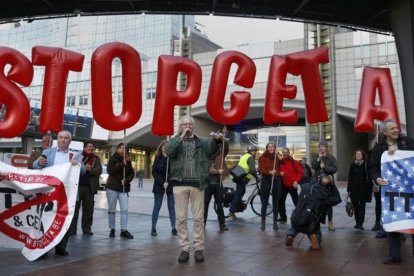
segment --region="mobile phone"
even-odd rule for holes
[[[43,154],[42,155],[41,154],[42,158],[47,159],[47,156]]]

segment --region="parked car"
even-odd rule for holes
[[[107,166],[103,166],[102,168],[102,172],[99,178],[99,188],[100,190],[104,190],[106,186],[107,180],[109,176],[109,174],[107,172]]]

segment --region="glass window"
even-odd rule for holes
[[[395,55],[396,53],[396,49],[394,41],[393,43],[388,43],[388,55]]]
[[[362,51],[360,46],[355,47],[353,48],[354,50],[354,58],[357,59],[362,58]]]
[[[76,96],[68,96],[66,100],[67,101],[66,106],[75,106],[76,102]]]
[[[362,47],[363,51],[363,57],[365,58],[370,57],[370,46],[367,45]]]
[[[364,68],[360,67],[356,67],[355,69],[354,67],[355,73],[355,79],[359,80],[362,79],[362,69]]]
[[[82,95],[84,96],[79,96],[79,105],[88,105],[88,100],[89,96],[87,95]]]
[[[386,54],[386,44],[384,43],[382,43],[378,45],[379,49],[379,56],[386,56],[387,52]]]

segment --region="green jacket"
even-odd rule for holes
[[[194,158],[196,163],[196,169],[200,184],[199,189],[203,190],[207,187],[209,179],[209,158],[215,154],[219,150],[219,146],[218,144],[222,141],[217,141],[212,138],[208,139],[200,138],[194,135],[195,147],[195,154]],[[166,152],[169,158],[169,172],[170,180],[181,182],[182,180],[183,169],[184,159],[183,155],[182,142],[180,136],[177,135],[169,140],[166,147]]]

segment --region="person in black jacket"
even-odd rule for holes
[[[293,240],[297,233],[300,232],[307,234],[311,242],[311,248],[319,251],[322,240],[322,234],[320,230],[320,223],[324,221],[329,208],[338,204],[342,201],[338,190],[333,181],[333,177],[324,173],[320,173],[317,179],[312,178],[310,183],[301,184],[301,192],[299,196],[298,204],[291,217],[292,227],[288,229],[287,233],[286,246],[292,246]],[[295,220],[295,216],[300,216],[303,218],[305,212],[309,212],[313,217],[310,222],[300,226],[301,229],[295,228],[294,224]],[[307,208],[305,210],[299,209],[303,206]]]
[[[133,239],[133,236],[127,231],[128,213],[128,194],[130,190],[130,183],[134,177],[134,172],[131,164],[131,160],[129,156],[125,154],[125,147],[124,143],[118,143],[116,151],[110,158],[107,165],[107,170],[109,175],[106,186],[106,190],[108,205],[109,226],[110,230],[110,238],[115,237],[115,216],[117,199],[119,201],[121,216],[121,230],[120,237],[126,239]]]
[[[387,151],[389,155],[393,155],[396,150],[414,150],[414,140],[410,137],[402,136],[398,125],[396,121],[392,119],[383,121],[382,130],[384,136],[379,139],[377,144],[373,148],[369,165],[369,172],[371,177],[377,185],[384,186],[388,184],[386,180],[381,177],[381,157],[384,152]],[[401,262],[401,233],[397,232],[388,232],[387,238],[388,240],[388,257],[382,262],[385,264],[393,264]],[[414,248],[414,235],[412,235],[413,241],[413,250]]]
[[[365,212],[366,202],[371,202],[372,196],[372,182],[369,176],[367,164],[367,160],[366,155],[362,150],[359,149],[355,151],[353,163],[350,166],[348,180],[347,192],[351,199],[352,204],[354,208],[354,215],[356,224],[353,228],[364,230],[363,224],[365,219]]]
[[[173,186],[169,184],[167,171],[168,169],[168,158],[165,149],[167,141],[163,140],[159,145],[157,149],[156,154],[154,161],[152,170],[152,174],[154,178],[154,183],[152,192],[154,193],[154,205],[152,215],[152,225],[151,236],[157,236],[156,226],[164,195],[168,196],[167,197],[167,203],[169,214],[172,230],[172,235],[177,235],[177,231],[175,227],[176,219],[174,204]]]

